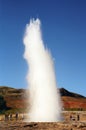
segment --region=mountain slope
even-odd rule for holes
[[[26,108],[28,103],[27,96],[26,97],[27,90],[25,89],[17,89],[9,87],[3,86],[1,86],[0,89],[0,94],[4,99],[6,102],[7,107],[12,108],[10,109],[14,109],[16,108],[21,109]],[[72,92],[70,92],[67,90],[63,88],[60,89],[61,98],[63,105],[64,109],[73,109],[77,108],[78,109],[82,109],[86,110],[86,97],[83,96]]]
[[[66,96],[78,98],[85,98],[85,97],[79,94],[71,92],[63,88],[60,88],[61,97],[62,96]]]

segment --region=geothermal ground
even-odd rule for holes
[[[66,111],[62,114],[64,118],[65,119],[61,122],[52,122],[54,123],[48,122],[23,122],[22,117],[21,119],[22,115],[20,115],[20,118],[16,121],[15,119],[10,121],[4,121],[4,119],[3,117],[3,120],[0,121],[0,130],[86,130],[86,113],[85,111],[79,112],[80,111],[76,112],[72,111],[70,112]],[[78,120],[77,115],[79,115],[79,119]],[[4,115],[2,116],[4,117]],[[70,118],[71,117],[73,118]]]
[[[34,123],[35,122],[28,123],[20,121],[16,121],[18,122],[0,122],[0,129],[3,130],[86,130],[86,122],[60,122],[56,123],[55,121],[55,123],[51,123],[47,122],[48,123],[44,122],[46,123],[42,122],[44,123],[38,123],[40,122]]]

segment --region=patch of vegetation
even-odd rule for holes
[[[0,112],[7,109],[6,105],[6,101],[4,100],[3,96],[0,95]]]
[[[82,108],[65,108],[66,111],[85,111],[86,109]]]
[[[11,109],[11,108],[6,106],[6,102],[3,97],[3,96],[0,95],[0,114],[6,113],[4,112]]]
[[[15,109],[10,109],[2,111],[2,113],[0,113],[1,114],[8,114],[13,113],[11,114],[20,113],[24,113],[28,111],[25,109],[19,109],[21,108],[17,109],[19,108],[13,108]]]

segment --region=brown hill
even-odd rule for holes
[[[27,104],[26,91],[27,90],[21,89],[17,89],[9,87],[3,86],[1,86],[0,89],[0,95],[5,98],[3,99],[6,101],[6,105],[8,108],[15,109],[22,109],[26,108]]]
[[[6,105],[8,108],[15,109],[22,109],[26,108],[28,103],[26,94],[27,92],[27,90],[25,89],[17,89],[9,87],[3,86],[1,86],[0,89],[0,94],[4,99],[6,101]],[[67,90],[63,88],[61,88],[60,91],[61,97],[63,104],[64,109],[75,109],[82,110],[80,109],[86,110],[86,97],[83,96],[72,92],[70,92]]]
[[[86,110],[86,98],[78,98],[66,96],[62,96],[63,105],[65,109],[70,110],[68,109],[75,110]]]
[[[78,98],[85,98],[85,97],[79,94],[74,93],[67,90],[63,88],[60,88],[61,97],[62,96],[66,96]]]
[[[64,109],[70,110],[68,109],[75,110],[86,110],[86,97],[83,96],[79,94],[71,92],[63,88],[60,88],[60,92],[63,104]]]

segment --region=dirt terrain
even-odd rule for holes
[[[1,116],[0,125],[0,130],[86,130],[86,111],[81,111],[83,112],[77,111],[79,112],[74,111],[76,112],[72,111],[71,112],[65,111],[63,111],[62,114],[62,119],[64,119],[60,122],[25,122],[26,115],[24,115],[24,119],[21,117],[23,117],[22,115],[24,114],[19,114],[18,118],[16,121],[15,114],[14,114],[12,119],[10,120],[6,120],[5,122],[5,115],[1,115],[0,118]]]
[[[86,122],[57,122],[51,123],[49,122],[45,123],[47,122],[42,123],[38,122],[37,123],[33,122],[30,123],[26,122],[19,121],[15,122],[0,122],[0,130],[86,130]]]

